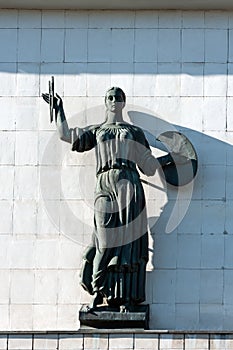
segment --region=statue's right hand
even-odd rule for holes
[[[53,108],[57,111],[61,108],[63,107],[63,102],[61,97],[60,97],[57,93],[55,97],[54,95],[53,102]],[[45,102],[49,104],[50,104],[50,95],[47,93],[42,93],[42,96]]]

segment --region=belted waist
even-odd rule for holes
[[[110,167],[105,167],[100,170],[96,173],[96,177],[97,176],[101,174],[110,170],[116,169],[123,170],[127,170],[132,171],[138,173],[137,169],[136,168],[136,167],[133,168],[126,165],[121,165],[115,164]]]

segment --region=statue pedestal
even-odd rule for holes
[[[88,312],[84,311],[86,306],[87,305],[83,305],[79,312],[79,317],[81,328],[114,329],[130,328],[133,329],[148,329],[149,317],[149,305],[139,305],[132,307],[130,311],[120,312],[119,309],[112,308],[108,306],[101,306],[97,307],[94,311]]]

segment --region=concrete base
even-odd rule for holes
[[[149,305],[139,305],[135,306],[129,311],[121,312],[117,309],[111,308],[107,306],[103,306],[97,307],[95,311],[89,312],[85,312],[86,305],[83,305],[79,313],[79,317],[81,328],[91,327],[99,329],[103,328],[108,329],[120,329],[124,328],[137,329],[148,329],[149,319]]]

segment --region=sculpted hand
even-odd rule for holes
[[[57,94],[56,93],[56,98],[54,95],[53,106],[53,107],[57,113],[60,109],[64,108],[63,107],[63,102],[61,97]],[[50,103],[50,97],[48,93],[42,93],[42,96],[45,102]]]
[[[172,152],[170,154],[174,163],[177,164],[183,164],[190,160],[190,159],[178,153]]]

